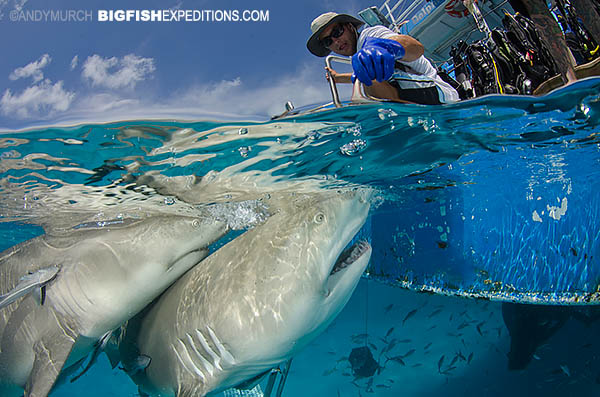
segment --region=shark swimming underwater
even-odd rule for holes
[[[228,230],[227,224],[207,217],[170,216],[160,215],[101,228],[74,228],[64,235],[43,235],[12,247],[0,254],[0,294],[19,297],[7,302],[0,310],[0,396],[21,395],[24,388],[26,396],[45,396],[51,391],[61,370],[85,357],[102,338],[139,312],[184,273],[208,255],[208,246],[224,236]],[[30,291],[44,287],[45,301],[41,306]]]
[[[131,321],[125,331],[120,346],[123,367],[136,367],[131,363],[144,357],[149,366],[129,376],[140,386],[140,394],[186,397],[209,395],[238,385],[251,386],[252,381],[291,357],[323,331],[347,303],[370,259],[371,246],[363,240],[344,250],[366,221],[370,205],[363,191],[295,195],[262,224],[244,233],[215,252],[173,284],[147,311]]]

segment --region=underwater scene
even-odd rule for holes
[[[60,396],[143,396],[146,379],[180,395],[281,396],[466,396],[579,396],[600,393],[600,309],[600,79],[589,77],[542,97],[488,96],[443,106],[372,103],[298,114],[266,121],[131,120],[0,132],[0,267],[0,377],[23,386],[0,389],[5,396],[22,395],[23,389]],[[252,358],[267,350],[273,354],[268,363],[253,364],[210,389],[193,389],[189,377],[209,381],[215,372],[240,359],[235,349],[253,351]],[[213,325],[170,344],[144,328],[169,330],[210,318]],[[266,309],[277,321],[256,327],[236,302],[243,302],[258,313]],[[324,276],[328,296],[316,298],[308,292]],[[287,271],[287,264],[306,260],[307,272]],[[240,326],[216,332],[217,325],[238,317]],[[143,261],[167,264],[167,269],[132,267]],[[122,349],[132,335],[140,343],[139,349]],[[170,356],[185,369],[177,373],[168,362]],[[204,369],[189,363],[196,352]],[[35,341],[22,350],[16,341]],[[127,321],[127,330],[111,332]],[[293,241],[280,251],[279,241]],[[315,263],[329,265],[323,272]]]

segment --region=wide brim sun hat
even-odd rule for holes
[[[330,25],[334,23],[352,23],[357,29],[365,23],[354,17],[346,14],[340,14],[333,12],[329,12],[320,15],[312,21],[311,26],[312,34],[307,43],[308,50],[313,54],[319,57],[324,57],[330,54],[331,50],[322,45],[319,39],[320,34]]]

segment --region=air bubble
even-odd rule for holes
[[[366,141],[365,141],[361,139],[356,139],[351,142],[347,143],[340,147],[340,151],[344,154],[350,156],[356,155],[357,154],[365,149],[367,145]]]
[[[313,130],[313,131],[308,132],[307,137],[307,139],[311,140],[315,140],[319,139],[321,135],[316,131]]]
[[[171,205],[175,204],[175,199],[172,197],[165,197],[164,200],[164,204],[167,205]]]
[[[245,158],[248,157],[248,154],[251,150],[251,148],[246,146],[241,146],[243,147],[238,148],[238,152],[239,152],[241,156]]]
[[[378,115],[381,120],[385,120],[387,118],[395,117],[399,115],[391,109],[379,109],[378,111]]]

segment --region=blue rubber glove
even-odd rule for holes
[[[405,49],[401,44],[394,40],[370,37],[366,39],[362,48],[352,58],[353,73],[352,78],[352,83],[358,78],[360,82],[368,86],[372,84],[373,79],[379,82],[389,79],[392,75],[394,71],[394,64],[396,59],[402,59],[405,54]]]

